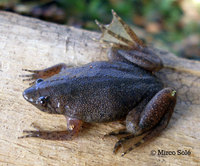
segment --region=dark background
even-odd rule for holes
[[[200,60],[200,0],[106,0],[36,0],[0,0],[0,9],[42,19],[48,21],[82,28],[92,30],[98,30],[98,28],[93,21],[97,19],[101,22],[108,23],[112,20],[111,9],[114,9],[128,24],[136,26],[149,35],[144,36],[144,40],[149,43],[155,43],[166,49],[175,53],[179,56],[185,57],[189,59],[195,59]]]

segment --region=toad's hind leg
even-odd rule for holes
[[[128,113],[126,120],[126,127],[127,131],[131,134],[129,136],[123,137],[116,143],[114,150],[115,153],[119,148],[125,142],[129,139],[140,135],[147,134],[141,140],[132,147],[128,149],[128,151],[123,153],[122,155],[124,155],[135,147],[139,146],[139,145],[160,133],[167,125],[170,119],[174,109],[176,101],[176,91],[171,88],[165,88],[157,93],[148,103],[143,109],[142,106],[137,107]]]
[[[132,146],[127,149],[129,150],[126,150],[126,151],[122,153],[122,157],[123,156],[134,149],[135,148],[146,142],[159,134],[162,130],[166,128],[168,124],[170,119],[173,112],[173,109],[170,109],[169,112],[166,113],[162,119],[156,126],[156,127],[152,129],[140,140]]]
[[[163,66],[161,59],[157,56],[153,50],[143,44],[142,40],[139,39],[135,33],[118,15],[113,11],[112,10],[113,18],[112,22],[108,25],[103,25],[96,21],[97,24],[100,28],[102,32],[102,35],[99,41],[105,43],[111,46],[111,48],[109,52],[108,57],[111,61],[115,60],[120,61],[127,62],[127,61],[137,65],[147,70],[154,72],[160,70]],[[118,30],[116,30],[115,25],[116,27],[119,23],[120,25]]]
[[[112,12],[113,16],[117,18],[117,19],[121,24],[126,32],[131,38],[134,42],[137,42],[135,43],[141,46],[144,46],[143,42],[141,42],[143,41],[139,39],[135,33],[130,27],[130,26],[125,23],[116,13],[113,9]]]
[[[22,80],[24,81],[30,81],[34,80],[33,81],[40,78],[45,79],[50,77],[61,72],[62,70],[67,68],[68,67],[72,67],[70,66],[65,65],[67,64],[61,63],[56,65],[55,65],[45,69],[41,70],[35,70],[23,69],[21,70],[26,71],[31,73],[33,74],[24,75],[20,75],[20,77],[24,77],[26,78]],[[33,82],[31,83],[29,84],[31,84],[35,83]]]
[[[141,50],[117,50],[117,53],[122,57],[128,61],[133,63],[142,68],[146,70],[154,72],[158,71],[163,68],[163,64],[162,61],[151,49],[147,48],[141,48]]]
[[[71,140],[78,135],[79,132],[81,128],[83,122],[80,120],[73,118],[68,118],[67,116],[67,130],[65,131],[43,131],[39,128],[41,127],[34,127],[38,130],[34,130],[28,131],[30,130],[25,130],[22,132],[27,133],[27,135],[19,137],[20,138],[36,137],[39,138],[49,140]]]

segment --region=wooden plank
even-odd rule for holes
[[[171,66],[176,69],[165,69],[159,72],[157,76],[162,79],[166,86],[170,86],[176,88],[178,92],[178,101],[173,115],[169,125],[165,131],[158,137],[131,152],[124,157],[120,155],[123,149],[116,155],[112,155],[112,150],[117,138],[104,138],[103,135],[122,126],[118,123],[98,124],[89,125],[80,133],[79,137],[71,141],[50,141],[33,138],[27,139],[17,139],[22,135],[22,131],[26,129],[34,129],[30,126],[33,122],[38,124],[46,129],[55,130],[66,128],[65,118],[61,116],[46,114],[40,111],[24,100],[21,94],[28,84],[23,83],[19,75],[25,73],[20,69],[24,68],[33,69],[41,69],[62,62],[72,65],[79,65],[98,60],[107,60],[106,49],[101,48],[98,43],[91,40],[90,38],[99,37],[99,33],[54,24],[45,22],[39,20],[5,12],[0,12],[0,75],[1,79],[0,90],[0,165],[75,165],[87,165],[96,166],[100,165],[104,166],[111,165],[196,165],[200,164],[200,135],[199,131],[200,117],[200,63],[179,58],[170,53],[164,51],[156,50],[166,65]],[[151,155],[152,150],[156,150],[156,154],[160,150],[169,151],[188,150],[192,153],[189,155]]]

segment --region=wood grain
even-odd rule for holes
[[[79,65],[98,60],[103,60],[107,59],[106,50],[100,47],[99,43],[92,41],[91,38],[99,36],[99,33],[86,31],[79,29],[54,24],[45,22],[39,20],[5,12],[0,12],[0,76],[1,78],[0,91],[0,165],[20,165],[24,166],[29,165],[68,165],[72,166],[79,165],[95,166],[124,165],[196,165],[200,163],[200,69],[200,63],[179,58],[168,52],[155,49],[155,50],[163,60],[165,65],[175,69],[166,68],[159,72],[157,76],[162,79],[166,86],[174,87],[178,92],[178,101],[173,115],[169,125],[166,130],[161,133],[160,136],[140,147],[123,157],[119,156],[123,150],[123,147],[117,155],[112,155],[112,150],[117,138],[104,138],[103,135],[122,126],[118,123],[98,124],[89,125],[80,133],[79,137],[71,141],[50,141],[33,138],[27,139],[17,139],[22,135],[22,131],[26,129],[32,129],[31,125],[33,122],[38,124],[46,129],[53,130],[60,130],[66,127],[65,117],[46,114],[37,109],[24,100],[21,94],[28,84],[23,82],[19,76],[22,72],[21,68],[36,69],[45,68],[58,63],[63,62],[72,65]],[[167,151],[190,150],[191,155],[151,155],[151,150],[163,150]]]

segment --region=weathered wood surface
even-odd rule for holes
[[[117,138],[103,138],[103,135],[122,126],[116,123],[102,124],[93,124],[84,129],[77,138],[72,141],[50,141],[32,138],[26,139],[17,139],[22,135],[22,131],[26,129],[32,129],[31,124],[34,122],[47,129],[53,130],[66,128],[65,123],[65,118],[61,116],[56,116],[43,113],[24,100],[21,94],[28,84],[22,82],[19,76],[22,72],[21,68],[35,69],[39,69],[48,67],[57,63],[64,62],[68,64],[77,65],[84,64],[93,61],[106,59],[106,49],[102,49],[98,44],[89,38],[99,36],[98,33],[86,31],[70,27],[67,27],[45,22],[30,18],[4,12],[0,12],[0,79],[1,77],[0,89],[0,165],[33,165],[37,166],[42,165],[101,165],[103,166],[112,165],[197,165],[200,163],[200,69],[200,62],[191,61],[178,58],[173,55],[160,50],[160,56],[166,65],[175,66],[176,70],[166,69],[162,70],[158,75],[164,82],[168,86],[176,88],[178,92],[178,100],[176,108],[169,125],[165,131],[158,137],[131,152],[124,157],[119,156],[123,149],[116,155],[111,154]],[[155,156],[150,155],[152,150],[178,151],[179,150],[191,150],[191,155],[170,155],[160,156],[156,154]]]

